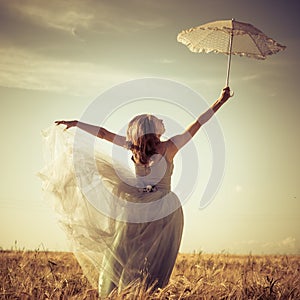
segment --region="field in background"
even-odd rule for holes
[[[133,283],[119,294],[114,291],[109,299],[230,299],[300,299],[300,256],[256,256],[252,255],[240,256],[225,254],[219,254],[211,255],[203,254],[179,254],[169,285],[152,293],[146,290],[142,284]],[[0,251],[0,299],[97,299],[97,291],[90,286],[72,253],[32,251]]]

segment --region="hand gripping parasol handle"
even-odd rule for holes
[[[233,26],[232,24],[231,34],[230,32],[229,48],[229,53],[228,57],[227,70],[226,85],[225,85],[226,87],[229,86],[229,78],[231,63],[231,55],[232,51],[233,35]],[[234,20],[235,19],[232,19],[232,23]]]

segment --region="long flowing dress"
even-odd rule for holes
[[[74,253],[81,266],[84,273],[94,287],[99,289],[100,296],[106,296],[115,288],[121,290],[128,284],[138,280],[143,280],[149,288],[164,287],[168,282],[178,253],[182,235],[183,225],[183,216],[181,204],[177,196],[170,190],[173,167],[173,163],[158,155],[153,161],[153,167],[146,167],[142,165],[135,164],[135,173],[118,164],[102,152],[93,153],[93,157],[83,148],[77,149],[74,157],[74,134],[71,130],[65,131],[59,126],[55,126],[43,131],[46,165],[39,175],[42,180],[45,197],[54,204],[60,223],[65,231]]]

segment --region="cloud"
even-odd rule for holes
[[[96,93],[105,86],[114,84],[121,81],[128,80],[131,74],[117,71],[108,66],[99,64],[94,64],[86,62],[81,62],[61,60],[39,56],[27,51],[10,48],[0,48],[0,86],[26,89],[51,91],[75,95],[90,95]]]
[[[126,4],[122,1],[119,6],[114,2],[109,2],[88,0],[84,1],[79,0],[59,1],[16,0],[14,1],[0,2],[0,36],[1,40],[0,53],[0,86],[27,89],[53,91],[78,95],[88,95],[98,91],[100,87],[118,83],[118,82],[135,78],[137,75],[132,73],[135,65],[131,63],[132,58],[136,59],[131,43],[139,39],[140,44],[138,49],[143,62],[147,61],[144,57],[143,44],[140,39],[145,36],[142,30],[150,30],[164,25],[164,21],[159,16],[153,18],[146,9],[141,15],[129,7],[133,8],[140,3],[130,0]],[[142,31],[138,34],[126,35],[122,33]],[[165,60],[164,63],[170,63]]]
[[[242,249],[247,249],[249,253],[250,252],[268,254],[299,254],[300,249],[299,248],[297,244],[297,240],[295,237],[290,236],[278,241],[265,241],[253,240],[242,241],[235,243],[235,248]]]
[[[16,0],[11,2],[6,6],[10,8],[11,13],[16,13],[31,22],[35,22],[36,26],[42,26],[70,33],[73,34],[81,29],[88,29],[93,30],[99,33],[105,33],[109,31],[113,31],[121,33],[128,32],[133,32],[146,29],[147,30],[155,29],[165,25],[166,20],[158,15],[153,18],[153,15],[148,15],[147,10],[139,10],[143,7],[137,1],[115,2],[108,2],[88,0],[84,1],[77,0],[65,1],[54,0],[46,2],[42,2],[35,0],[22,1]]]
[[[46,8],[41,6],[27,5],[20,5],[15,7],[20,10],[21,13],[30,17],[40,23],[44,23],[47,26],[55,28],[60,30],[67,31],[72,31],[74,27],[81,27],[88,28],[93,18],[93,15],[86,13],[73,10],[67,10],[63,11]]]
[[[263,244],[263,247],[267,249],[277,249],[281,251],[284,250],[289,252],[295,250],[296,250],[296,239],[295,237],[291,237],[289,236],[280,241],[270,242],[268,242]]]
[[[26,0],[0,1],[0,39],[2,48],[13,48],[57,59],[72,60],[96,63],[110,61],[110,64],[120,68],[128,67],[132,69],[138,66],[130,61],[140,59],[139,66],[153,60],[153,56],[157,56],[157,52],[166,51],[160,47],[153,51],[153,40],[160,40],[163,31],[158,29],[167,23],[166,19],[152,12],[156,8],[133,0],[123,1],[99,1],[89,0],[83,1],[79,0],[61,1],[56,0],[50,1]]]

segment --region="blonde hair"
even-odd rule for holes
[[[132,151],[134,161],[141,164],[146,165],[149,163],[151,156],[157,153],[157,146],[160,142],[160,138],[158,136],[158,131],[156,125],[158,120],[155,116],[147,114],[143,114],[135,117],[129,122],[127,132],[127,145],[128,149]]]

